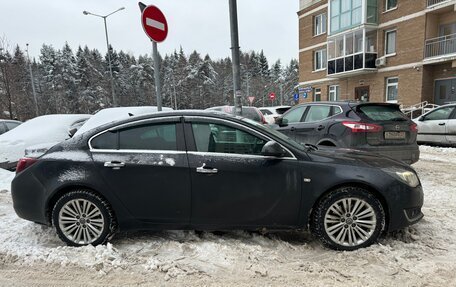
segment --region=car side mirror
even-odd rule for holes
[[[263,146],[262,151],[261,150],[262,155],[267,156],[278,157],[282,157],[286,156],[287,152],[286,151],[281,145],[274,141],[269,141]]]
[[[278,117],[275,119],[275,123],[281,127],[287,126],[288,124],[288,120],[283,118],[284,117]]]

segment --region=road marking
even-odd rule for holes
[[[160,30],[165,31],[165,24],[149,18],[146,18],[146,25]]]

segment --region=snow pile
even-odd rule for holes
[[[71,274],[75,266],[114,276],[119,272],[126,271],[116,278],[116,284],[139,282],[153,278],[155,285],[164,285],[166,281],[182,285],[210,285],[215,282],[226,282],[233,285],[327,286],[455,286],[456,254],[456,182],[453,174],[456,150],[422,147],[423,158],[413,166],[420,175],[425,192],[424,219],[417,224],[382,238],[379,243],[367,248],[351,252],[335,252],[324,248],[306,232],[281,232],[264,235],[257,233],[238,231],[219,233],[186,231],[142,232],[118,235],[106,246],[75,248],[65,246],[57,237],[54,230],[17,218],[11,206],[10,193],[0,193],[0,264],[15,264],[20,267],[34,269],[41,265],[59,268],[66,274]],[[100,285],[109,285],[113,283],[100,276]],[[121,276],[130,276],[129,282]]]
[[[11,182],[13,179],[15,175],[15,173],[2,169],[0,169],[0,193],[3,193],[9,191],[11,187]]]
[[[104,109],[98,112],[94,115],[76,132],[74,136],[80,135],[81,134],[96,127],[109,123],[120,120],[127,119],[132,116],[136,116],[144,114],[153,113],[157,112],[157,107],[153,106],[143,106],[141,107],[122,107],[110,108]],[[172,111],[171,108],[162,107],[162,111]]]
[[[88,119],[91,115],[45,115],[33,119],[26,122],[14,129],[4,134],[0,135],[0,163],[5,162],[15,162],[23,156],[27,147],[38,145],[42,148],[44,143],[49,143],[60,142],[68,138],[68,129],[75,123],[84,119]]]

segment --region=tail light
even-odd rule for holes
[[[416,123],[412,123],[410,126],[410,131],[413,132],[418,132],[418,127]]]
[[[16,168],[16,174],[17,174],[23,171],[27,168],[34,164],[36,161],[37,163],[37,159],[33,158],[29,158],[25,157],[26,158],[21,158],[18,162]]]
[[[382,126],[374,124],[365,123],[359,122],[342,122],[343,125],[348,128],[354,133],[363,132],[379,132],[383,129]]]

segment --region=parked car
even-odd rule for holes
[[[417,139],[418,143],[425,143],[456,146],[456,104],[448,104],[450,105],[445,105],[428,112],[414,120],[418,127],[418,134]]]
[[[417,174],[409,165],[392,159],[354,150],[326,150],[303,146],[273,129],[245,118],[204,111],[176,111],[139,116],[95,128],[55,146],[39,159],[22,158],[19,164],[12,185],[13,206],[19,217],[35,222],[54,226],[60,238],[69,245],[75,246],[104,244],[118,231],[151,229],[155,230],[172,229],[222,230],[236,229],[257,230],[265,228],[272,230],[295,229],[310,229],[326,246],[340,250],[352,250],[373,244],[383,231],[397,230],[422,219],[423,191]]]
[[[419,148],[416,142],[417,126],[400,111],[399,106],[395,104],[383,103],[339,102],[317,102],[297,105],[278,118],[274,127],[281,132],[299,142],[317,145],[357,149],[376,153],[398,159],[410,164],[415,163],[419,158]]]
[[[26,148],[32,147],[28,153],[29,155],[33,152],[34,156],[38,156],[57,143],[69,138],[68,133],[69,128],[79,121],[88,119],[91,115],[79,114],[65,115],[47,115],[34,118],[22,124],[13,130],[1,135],[0,136],[0,168],[14,170],[19,159],[24,156]],[[31,146],[39,146],[34,148]],[[38,148],[41,151],[38,153]]]
[[[22,122],[14,120],[4,120],[0,119],[0,135],[1,135],[15,128],[21,124],[22,124]]]
[[[259,109],[264,116],[268,124],[274,124],[277,117],[278,117],[287,111],[292,107],[288,106],[277,106],[275,107],[260,107]]]
[[[267,124],[266,119],[258,108],[254,107],[247,106],[243,106],[242,109],[242,116],[249,119],[262,124]],[[235,107],[233,106],[221,106],[217,107],[213,107],[205,109],[207,110],[212,111],[218,111],[233,115],[235,114]]]

